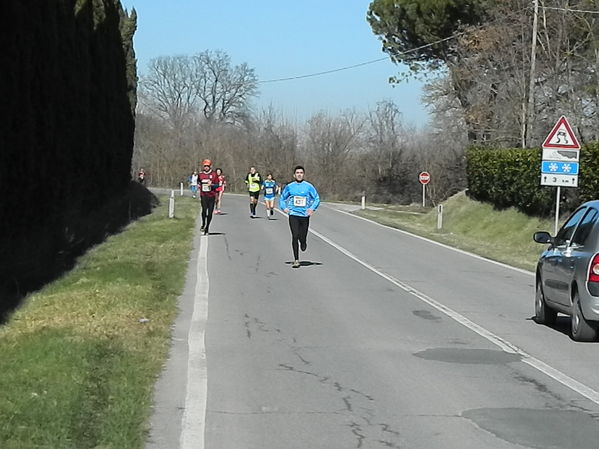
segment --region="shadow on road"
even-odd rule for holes
[[[306,261],[300,261],[300,265],[301,267],[312,266],[319,266],[324,264],[320,262]],[[292,265],[293,263],[293,261],[288,261],[284,263],[288,265]]]
[[[571,319],[569,316],[559,315],[558,316],[555,324],[548,327],[561,333],[567,336],[571,336]],[[534,322],[535,322],[535,317],[533,316],[527,319]]]

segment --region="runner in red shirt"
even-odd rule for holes
[[[225,176],[224,176],[221,168],[216,168],[216,170],[215,170],[219,180],[219,186],[216,190],[217,192],[216,205],[216,209],[215,213],[220,215],[221,211],[222,197],[223,197],[224,191],[226,187],[226,180]]]
[[[218,175],[211,169],[212,163],[208,158],[202,161],[203,170],[198,174],[198,181],[200,193],[200,197],[202,208],[202,222],[201,231],[203,231],[205,236],[209,234],[209,227],[211,223],[217,195],[217,189],[219,185]]]

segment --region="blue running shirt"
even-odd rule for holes
[[[306,181],[299,182],[295,181],[286,186],[281,194],[279,201],[279,208],[282,210],[289,209],[289,215],[301,216],[303,217],[307,216],[307,210],[311,208],[314,212],[318,207],[320,203],[320,199],[316,190],[312,184]]]
[[[277,184],[276,181],[272,180],[265,180],[262,185],[264,189],[264,198],[267,199],[274,199],[276,194],[276,188]]]

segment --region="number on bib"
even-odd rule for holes
[[[211,185],[207,183],[203,183],[205,184],[202,184],[202,191],[205,192],[210,192],[211,190]]]
[[[268,195],[272,195],[273,191],[273,188],[272,187],[269,187],[265,188],[265,193]]]
[[[299,207],[305,207],[307,203],[306,197],[300,196],[294,196],[293,202],[294,206]]]

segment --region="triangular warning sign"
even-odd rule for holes
[[[571,149],[581,149],[580,145],[573,132],[565,116],[561,116],[543,143],[542,148]]]

